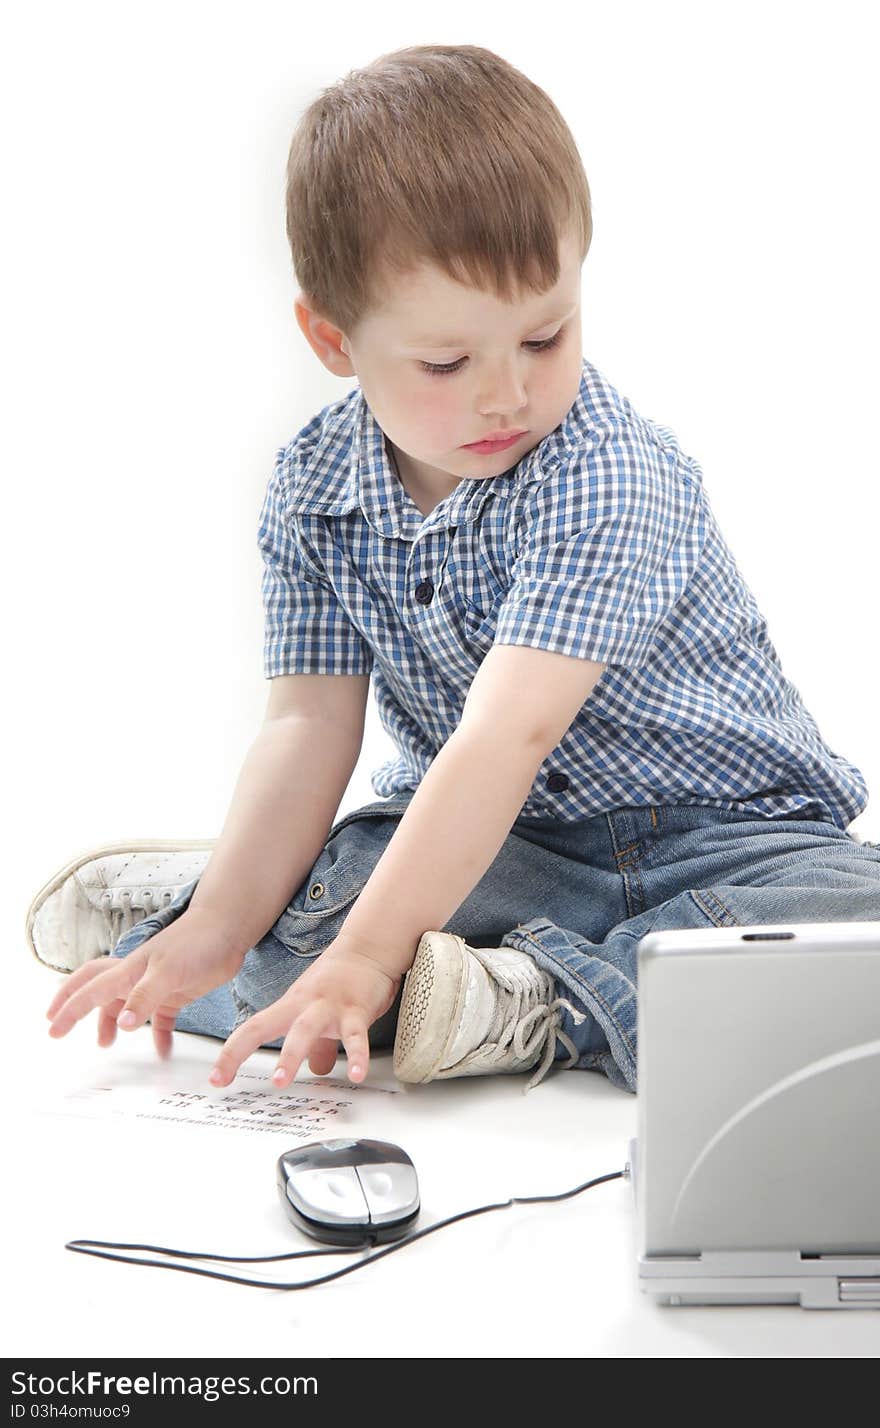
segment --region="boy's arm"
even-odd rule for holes
[[[526,799],[539,766],[558,743],[604,671],[604,664],[518,646],[500,645],[490,650],[471,686],[459,726],[435,758],[336,938],[282,997],[235,1030],[220,1051],[210,1079],[214,1085],[227,1085],[252,1051],[281,1035],[284,1039],[273,1081],[287,1086],[306,1057],[314,1074],[324,1074],[335,1065],[338,1039],[343,1041],[353,1082],[364,1080],[369,1059],[367,1028],[390,1005],[401,976],[411,966],[423,931],[443,928],[492,863]]]
[[[99,1010],[99,1044],[112,1044],[118,1013],[132,1013],[121,1025],[134,1027],[151,1017],[157,1050],[166,1055],[177,1008],[220,985],[236,972],[248,949],[271,927],[313,865],[323,846],[356,763],[362,742],[369,675],[293,675],[274,678],[265,720],[243,763],[223,829],[185,912],[124,958],[92,960],[72,974],[49,1007],[50,1035],[63,1036],[91,1010]]]
[[[604,664],[521,646],[497,645],[486,656],[471,686],[460,723],[423,778],[386,849],[335,939],[378,960],[394,975],[411,967],[422,932],[444,927],[493,862],[527,798],[539,766],[557,746],[606,668]]]
[[[264,724],[245,757],[221,834],[191,899],[190,908],[214,911],[244,953],[273,925],[309,872],[324,845],[359,757],[363,736],[370,675],[290,675],[273,679]]]

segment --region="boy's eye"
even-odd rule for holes
[[[466,359],[462,358],[453,363],[445,365],[419,362],[419,366],[426,372],[436,375],[444,375],[453,373],[461,369]],[[527,342],[523,344],[527,349],[537,352],[544,352],[558,346],[564,329],[560,329],[553,337],[540,341]]]

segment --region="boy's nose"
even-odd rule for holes
[[[479,406],[481,415],[485,420],[495,422],[502,425],[512,422],[517,424],[526,408],[527,400],[525,389],[520,381],[507,379],[488,384],[484,387]]]
[[[479,404],[480,414],[487,419],[510,419],[518,416],[527,406],[527,398],[521,364],[522,360],[528,360],[527,353],[490,363],[482,376]]]

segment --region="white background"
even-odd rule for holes
[[[320,366],[294,322],[294,282],[284,230],[284,170],[291,131],[318,89],[385,52],[413,43],[475,43],[496,50],[550,93],[576,136],[592,190],[595,236],[583,270],[584,353],[643,414],[672,428],[702,466],[708,496],[783,662],[829,745],[861,767],[872,795],[880,782],[877,730],[878,364],[877,55],[870,4],[736,3],[445,4],[430,11],[346,2],[319,8],[276,2],[41,3],[8,12],[0,75],[4,143],[3,308],[4,607],[7,625],[5,918],[13,984],[47,977],[29,962],[21,929],[31,896],[58,866],[87,848],[121,838],[217,836],[243,758],[265,710],[257,518],[275,453],[319,408],[352,388]],[[374,799],[368,775],[391,752],[371,702],[365,748],[341,809]],[[18,1021],[22,1056],[41,1056],[43,1026]],[[851,831],[880,839],[876,798]]]

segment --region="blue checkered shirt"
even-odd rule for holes
[[[409,497],[359,386],[320,411],[277,455],[259,521],[265,615],[264,674],[371,674],[379,715],[398,753],[371,774],[372,787],[380,798],[415,787],[458,724],[471,682],[492,644],[520,644],[608,665],[563,738],[541,766],[519,815],[570,823],[625,805],[693,804],[833,821],[844,828],[867,806],[867,788],[860,770],[828,747],[792,683],[785,677],[762,616],[714,519],[697,460],[683,453],[673,431],[641,416],[586,359],[577,398],[563,422],[511,469],[491,479],[465,479],[425,517]]]

